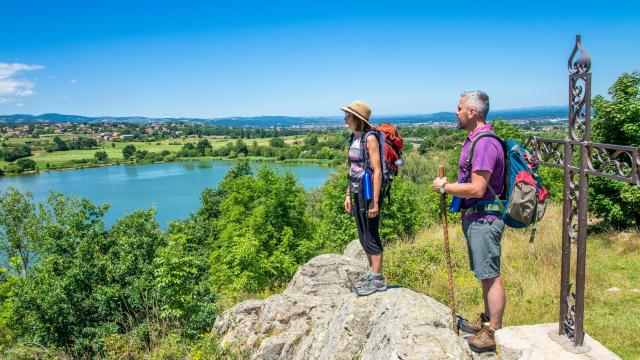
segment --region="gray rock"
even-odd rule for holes
[[[225,311],[216,320],[212,331],[221,334],[221,346],[234,346],[252,352],[252,359],[293,359],[297,360],[316,359],[470,359],[477,360],[498,359],[496,353],[476,354],[470,351],[463,335],[457,337],[449,328],[450,311],[448,307],[427,296],[405,288],[393,288],[365,297],[357,297],[353,292],[355,283],[367,270],[366,261],[358,260],[356,251],[352,249],[350,256],[324,255],[316,257],[300,267],[284,292],[266,299],[244,301]],[[512,327],[499,330],[496,335],[501,359],[591,359],[595,357],[577,357],[547,337],[548,324],[541,327]],[[612,359],[618,358],[587,335],[586,340],[597,358]]]
[[[464,340],[457,337],[448,327],[449,311],[447,307],[427,296],[404,288],[394,288],[382,293],[377,293],[367,297],[350,297],[338,308],[329,320],[318,324],[302,342],[294,359],[467,359],[471,358]]]
[[[329,301],[338,301],[343,296],[351,294],[354,290],[355,285],[362,276],[366,273],[367,269],[365,265],[349,258],[334,254],[328,254],[315,257],[305,264],[299,267],[294,276],[283,293],[286,294],[303,294],[328,298]]]
[[[363,249],[358,239],[357,239],[350,242],[345,249],[342,256],[348,257],[364,264],[368,267],[368,262],[366,254]]]
[[[242,302],[224,312],[215,322],[213,331],[222,334],[221,346],[232,345],[253,351],[253,359],[425,359],[471,359],[470,353],[464,341],[448,329],[449,310],[446,306],[425,295],[403,288],[397,288],[365,297],[357,297],[353,292],[355,283],[367,270],[365,263],[346,256],[333,255],[321,255],[300,267],[284,292],[261,301],[251,300]]]
[[[498,347],[501,360],[514,360],[518,359],[527,360],[557,360],[561,359],[566,360],[619,360],[619,357],[607,349],[601,344],[585,333],[584,346],[586,347],[579,349],[585,353],[575,353],[571,342],[566,339],[560,339],[555,335],[557,330],[558,325],[554,323],[549,324],[543,324],[509,327],[501,329],[496,332],[496,342]]]

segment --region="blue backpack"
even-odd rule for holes
[[[523,228],[532,225],[532,233],[530,241],[533,241],[537,222],[542,219],[548,198],[548,191],[544,187],[538,172],[538,166],[533,155],[518,142],[513,140],[504,141],[492,133],[482,133],[473,141],[465,164],[468,176],[463,182],[469,182],[471,173],[473,153],[477,142],[484,137],[491,137],[497,139],[502,145],[505,156],[505,174],[503,190],[500,196],[496,194],[491,186],[487,186],[494,196],[494,200],[478,200],[474,206],[477,212],[495,214],[502,218],[507,226],[515,228]]]

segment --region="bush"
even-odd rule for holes
[[[125,160],[129,160],[130,159],[134,156],[136,152],[136,148],[134,145],[130,144],[128,144],[122,149],[122,153]]]
[[[12,162],[18,159],[28,157],[32,155],[30,146],[25,145],[19,145],[15,146],[8,146],[3,148],[0,152],[0,158],[5,161]]]
[[[228,300],[236,300],[244,294],[259,292],[269,286],[280,286],[290,279],[299,264],[316,254],[312,250],[310,220],[305,213],[306,197],[304,190],[297,182],[291,172],[281,175],[265,167],[259,170],[257,176],[245,175],[225,178],[220,184],[216,200],[208,213],[218,215],[214,220],[213,226],[218,234],[213,241],[213,250],[210,257],[211,284]]]
[[[14,173],[21,173],[26,171],[35,170],[36,168],[36,163],[34,160],[27,158],[20,158],[22,159],[18,159],[15,163],[11,164],[9,164],[7,168],[7,172]]]
[[[104,151],[96,151],[98,152],[94,153],[94,157],[96,160],[97,161],[102,162],[107,160],[108,156],[106,152]]]
[[[593,140],[599,142],[635,146],[640,145],[640,72],[622,74],[608,90],[612,100],[607,100],[601,96],[596,96],[593,101],[594,112],[593,125]],[[607,179],[591,177],[590,181],[589,198],[589,208],[607,224],[617,228],[623,228],[631,226],[640,226],[640,190],[636,186]]]

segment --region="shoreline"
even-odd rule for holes
[[[127,165],[131,166],[140,165],[157,164],[181,162],[216,161],[236,161],[245,159],[251,162],[277,163],[295,165],[316,165],[326,167],[330,167],[337,166],[332,159],[308,159],[302,158],[279,160],[274,157],[265,158],[261,157],[249,157],[233,158],[223,157],[204,156],[200,157],[184,157],[176,158],[171,161],[144,162],[126,161],[119,161],[104,163],[90,163],[73,166],[63,166],[55,168],[45,168],[22,172],[23,173],[4,173],[1,177],[27,176],[57,171],[69,171],[112,166]]]

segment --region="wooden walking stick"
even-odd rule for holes
[[[444,238],[444,243],[448,277],[448,291],[449,305],[451,312],[451,326],[453,331],[459,336],[459,331],[457,326],[454,293],[452,273],[452,268],[448,234],[448,229],[446,203],[446,194],[441,194],[441,200],[440,198],[442,219]],[[439,166],[439,177],[445,177],[445,166]]]

